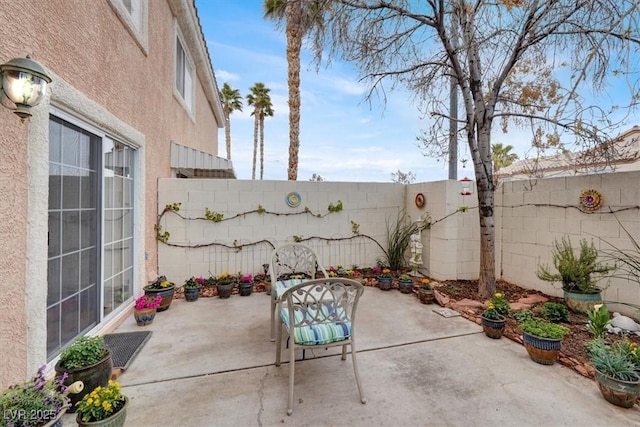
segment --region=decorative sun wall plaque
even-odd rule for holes
[[[596,190],[592,189],[587,189],[582,192],[579,199],[582,210],[589,212],[594,212],[598,210],[601,206],[603,201],[601,193]]]
[[[300,205],[301,201],[301,197],[299,193],[295,192],[290,192],[286,197],[286,202],[288,206],[292,207],[296,207]]]
[[[423,194],[422,193],[418,193],[415,198],[415,205],[419,208],[420,208],[424,207],[425,203],[425,198]]]

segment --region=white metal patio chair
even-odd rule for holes
[[[280,367],[283,331],[287,333],[290,338],[289,343],[289,358],[290,370],[287,414],[291,415],[293,411],[294,392],[295,350],[299,348],[306,349],[321,347],[326,348],[336,346],[342,346],[341,360],[346,360],[347,346],[351,347],[352,362],[361,402],[366,403],[359,376],[356,353],[355,334],[355,315],[359,299],[365,290],[362,284],[351,279],[341,278],[325,278],[305,281],[286,290],[282,295],[284,304],[280,309],[278,319],[276,359],[275,365]]]
[[[319,271],[325,277],[329,277],[326,271],[319,261],[316,253],[308,246],[298,243],[292,244],[285,244],[275,249],[271,254],[269,271],[272,285],[271,294],[270,312],[271,330],[270,340],[275,342],[276,312],[283,292],[290,287],[298,284],[305,280],[314,279]]]

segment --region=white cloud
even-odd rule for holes
[[[238,74],[232,73],[222,69],[217,69],[215,73],[217,77],[217,80],[222,82],[229,81],[236,81],[240,79],[240,77]]]

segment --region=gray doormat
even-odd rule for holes
[[[141,331],[139,332],[134,332],[110,334],[104,336],[105,344],[112,352],[113,367],[125,370],[127,369],[135,357],[150,337],[151,335],[151,331]]]

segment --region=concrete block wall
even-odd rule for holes
[[[171,232],[169,244],[188,246],[203,245],[198,248],[182,248],[158,243],[158,261],[161,273],[178,283],[193,275],[219,274],[225,271],[258,273],[267,261],[273,247],[300,236],[317,251],[324,266],[373,266],[383,253],[376,243],[364,238],[328,241],[309,237],[348,238],[353,237],[351,221],[357,223],[361,234],[370,236],[386,248],[386,225],[404,211],[412,222],[429,213],[434,224],[422,233],[424,273],[437,280],[456,279],[477,279],[479,271],[480,237],[476,194],[461,197],[458,181],[443,181],[415,184],[282,181],[251,181],[204,179],[160,179],[159,184],[159,213],[167,203],[182,202],[180,216],[166,213],[161,222],[164,231]],[[640,241],[640,190],[638,186],[640,171],[597,175],[555,178],[533,181],[513,181],[499,184],[495,196],[496,277],[555,296],[562,296],[561,289],[538,279],[535,274],[540,263],[551,263],[551,248],[554,240],[568,234],[576,246],[581,238],[592,239],[599,249],[611,249],[607,242],[621,249],[631,249],[631,244],[611,211],[617,212],[616,216],[635,238]],[[640,304],[640,285],[620,278],[601,283],[608,287],[603,295],[607,301]],[[600,191],[604,199],[603,207],[595,213],[584,213],[579,208],[579,193],[590,188]],[[183,218],[203,218],[205,208],[225,214],[221,223]],[[291,208],[285,202],[287,193],[297,191],[303,199],[299,207]],[[259,205],[280,215],[250,214],[231,219],[234,215],[257,209]],[[329,203],[336,204],[339,199],[343,204],[343,211],[326,215]],[[415,196],[422,192],[426,202],[423,208],[415,207]],[[262,244],[238,250],[233,246],[265,240]],[[290,214],[304,212],[305,208],[323,217]],[[213,242],[225,244],[231,249],[207,246]],[[461,206],[469,207],[466,212],[458,212]]]
[[[353,236],[352,222],[359,224],[359,234],[367,235],[384,245],[386,240],[386,222],[394,220],[405,207],[405,186],[393,183],[366,183],[283,181],[255,181],[208,179],[167,179],[159,179],[158,213],[163,211],[165,205],[178,202],[182,203],[179,213],[167,212],[161,220],[162,231],[171,233],[167,245],[158,241],[158,263],[160,272],[176,283],[182,283],[187,277],[240,271],[254,274],[262,271],[262,264],[267,263],[273,247],[294,240],[294,235],[303,238],[303,242],[316,250],[325,267],[341,265],[347,268],[353,266],[372,266],[383,254],[375,242],[363,237],[343,241],[305,240],[312,237],[331,238],[348,238]],[[205,209],[224,214],[224,220],[217,223],[204,219]],[[291,192],[300,193],[301,201],[299,207],[288,207],[286,197]],[[335,205],[342,200],[343,210],[336,213],[328,213],[329,202]],[[256,210],[259,206],[278,215],[253,213],[234,217],[245,212]],[[266,242],[238,250],[233,247],[260,241]],[[208,245],[215,242],[227,245],[230,249]],[[170,245],[187,246],[203,245],[197,248],[176,247]],[[322,217],[304,214],[305,209]]]
[[[631,249],[632,245],[615,217],[640,242],[640,191],[638,185],[640,181],[640,172],[621,172],[597,175],[554,178],[532,181],[515,181],[502,183],[496,192],[496,235],[500,248],[496,253],[497,265],[503,279],[527,288],[536,289],[551,295],[562,296],[561,288],[540,280],[535,276],[539,264],[552,265],[551,250],[554,239],[569,235],[574,247],[578,247],[580,239],[585,238],[594,242],[595,246],[602,251],[613,249],[607,242],[621,249]],[[621,278],[601,281],[602,286],[607,288],[602,295],[606,301],[640,304],[640,284]],[[603,195],[603,206],[593,214],[579,210],[579,196],[584,189],[595,189]],[[613,305],[614,309],[629,312],[628,308]]]

